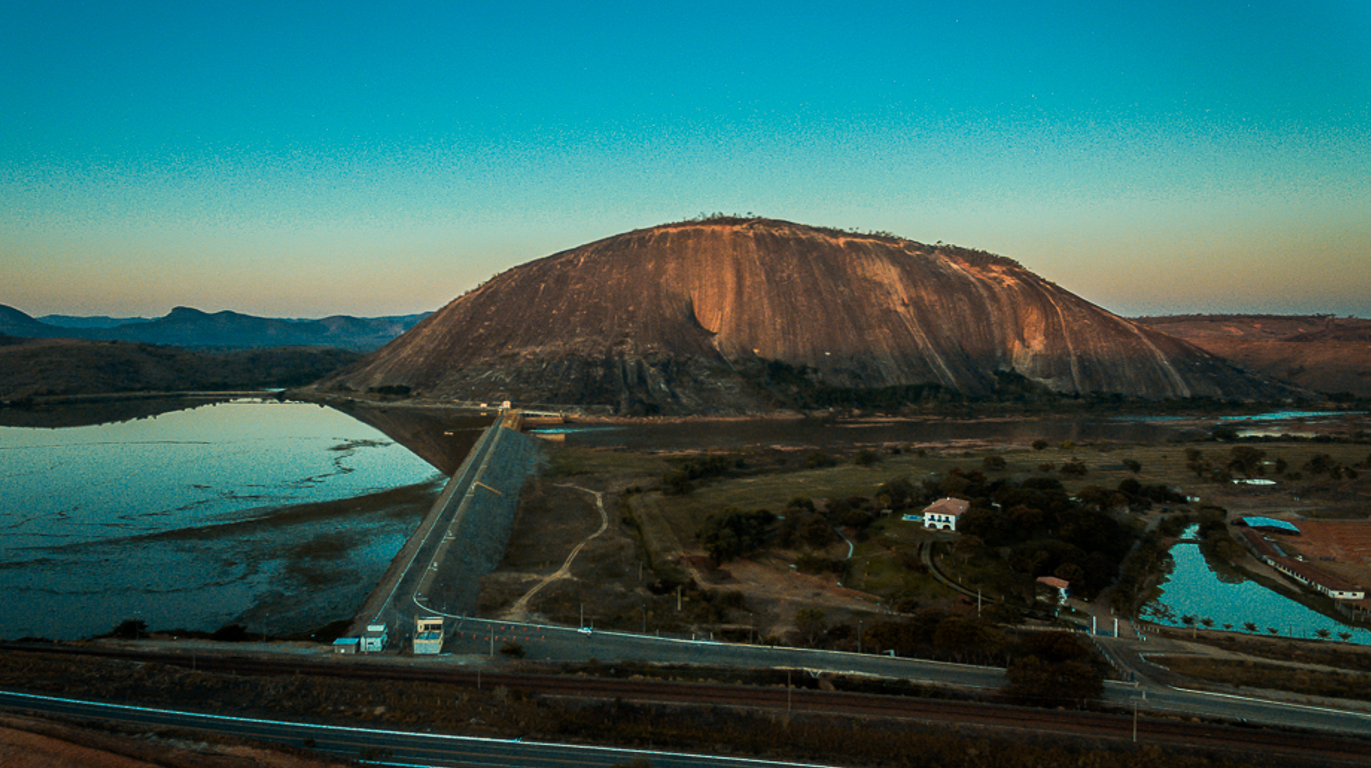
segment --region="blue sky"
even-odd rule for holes
[[[433,310],[500,270],[596,239],[705,212],[751,213],[816,225],[890,231],[922,242],[944,241],[1001,253],[1084,297],[1121,314],[1196,312],[1329,312],[1371,317],[1371,4],[1360,0],[1293,2],[1190,2],[772,3],[355,3],[49,2],[0,6],[0,301],[30,313],[161,315],[177,304],[278,316],[371,315]]]

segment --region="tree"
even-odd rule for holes
[[[1317,453],[1307,461],[1303,468],[1304,471],[1311,475],[1317,475],[1326,473],[1333,475],[1340,465],[1327,453]]]
[[[1035,656],[1050,663],[1060,663],[1070,661],[1084,661],[1090,658],[1091,652],[1074,633],[1061,631],[1032,632],[1019,641],[1017,648],[1017,654]]]
[[[838,540],[838,535],[831,524],[821,515],[816,513],[812,513],[803,517],[797,525],[796,534],[802,542],[811,547],[817,549],[824,547]]]
[[[1180,620],[1185,626],[1192,629],[1192,639],[1196,634],[1196,629],[1197,617],[1194,615],[1183,615]]]
[[[1015,658],[1006,669],[1007,685],[1005,691],[1011,698],[1030,705],[1053,707],[1070,705],[1085,699],[1099,699],[1104,693],[1103,676],[1097,668],[1085,661],[1048,662],[1034,655]]]
[[[983,462],[983,468],[987,471],[1002,471],[1006,469],[1007,463],[1003,457],[994,455],[984,457]]]
[[[1262,463],[1265,457],[1265,451],[1250,446],[1238,445],[1232,448],[1230,452],[1230,461],[1227,468],[1231,471],[1240,471],[1247,477],[1253,477],[1261,474]]]
[[[826,618],[823,610],[816,608],[804,608],[797,611],[795,621],[797,630],[807,646],[812,646],[816,644],[826,631]]]
[[[1258,630],[1258,625],[1253,622],[1249,621],[1242,624],[1245,630],[1250,633],[1256,633]]]
[[[817,469],[837,466],[837,460],[831,456],[821,451],[817,451],[808,455],[805,462],[806,469]]]
[[[766,510],[744,511],[729,507],[708,515],[697,532],[697,540],[715,562],[724,562],[754,549],[761,545],[767,527],[776,519],[774,514]]]
[[[1200,623],[1208,629],[1211,629],[1215,622],[1214,619],[1207,617],[1200,619]]]
[[[1352,636],[1352,632],[1342,631],[1338,633],[1338,637],[1344,642],[1348,642]]]
[[[226,625],[214,631],[211,635],[211,640],[218,642],[243,642],[249,640],[249,634],[245,625],[235,623]]]
[[[1331,635],[1331,631],[1326,628],[1321,628],[1315,631],[1316,636],[1323,640],[1327,640]]]
[[[111,635],[117,638],[135,640],[147,635],[147,625],[145,621],[137,619],[129,619],[120,623],[112,630]]]
[[[933,634],[932,643],[942,653],[948,654],[958,661],[963,661],[963,654],[989,651],[994,649],[987,648],[988,633],[985,626],[975,619],[952,616],[940,621]]]
[[[867,467],[879,464],[881,460],[879,454],[869,449],[863,449],[856,454],[853,461],[854,465]]]
[[[1058,470],[1061,474],[1078,477],[1083,477],[1088,473],[1088,469],[1084,462],[1077,458],[1074,458],[1069,461],[1062,464]]]
[[[888,506],[895,510],[905,509],[915,504],[920,498],[919,492],[907,477],[899,477],[884,484],[877,489],[877,495],[887,500]]]

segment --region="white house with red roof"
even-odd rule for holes
[[[950,531],[955,531],[958,518],[968,510],[969,501],[950,497],[943,497],[923,510],[923,524],[926,529],[932,529]]]

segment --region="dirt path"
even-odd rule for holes
[[[531,589],[520,597],[507,609],[501,614],[503,619],[514,621],[523,621],[528,619],[528,604],[537,593],[554,581],[571,578],[571,565],[576,557],[589,542],[601,535],[608,529],[608,516],[603,504],[603,493],[589,489],[564,483],[561,487],[566,487],[592,494],[595,498],[596,506],[601,518],[601,524],[598,530],[578,543],[569,554],[559,569],[545,577]]]

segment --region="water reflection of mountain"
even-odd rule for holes
[[[349,403],[332,406],[352,417],[380,431],[430,464],[448,477],[454,474],[481,433],[495,418],[494,412],[485,415],[469,410],[384,406],[365,406]]]
[[[152,417],[165,413],[189,409],[224,400],[223,396],[154,396],[121,395],[110,397],[69,398],[59,403],[0,408],[0,427],[59,428],[89,426]]]

